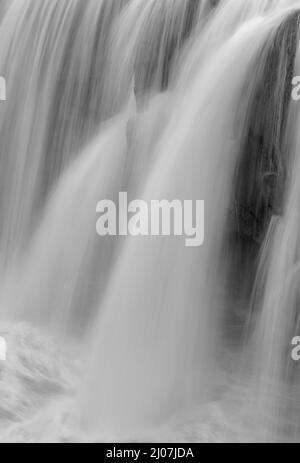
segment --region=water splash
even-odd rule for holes
[[[26,337],[23,356],[16,341],[12,345],[0,384],[6,398],[0,408],[0,436],[3,420],[20,422],[6,433],[4,439],[32,439],[32,432],[38,440],[102,440],[110,436],[122,439],[168,433],[176,421],[184,422],[195,440],[262,440],[295,440],[299,439],[298,366],[290,360],[290,341],[298,331],[299,177],[299,118],[296,105],[291,103],[292,76],[299,71],[298,33],[300,0],[225,0],[215,1],[201,0],[17,0],[5,5],[0,27],[0,72],[8,81],[8,103],[0,106],[0,215],[1,318],[38,324],[48,335],[24,325],[9,330],[17,340]],[[130,198],[157,199],[204,199],[206,204],[206,244],[200,249],[187,249],[181,242],[183,238],[100,238],[96,234],[96,204],[101,198],[116,199],[121,190],[128,192]],[[73,379],[77,396],[68,389],[52,344],[39,341],[55,331],[58,343],[77,345],[82,363]],[[70,412],[72,427],[79,413],[80,429],[64,438],[59,434]],[[65,394],[73,404],[65,413]],[[47,403],[45,414],[34,408],[36,403],[42,408]],[[28,401],[21,401],[27,384]],[[84,384],[79,385],[78,377],[85,377]],[[52,406],[59,417],[52,417]],[[239,434],[233,423],[240,423]]]

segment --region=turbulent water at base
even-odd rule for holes
[[[300,0],[42,0],[0,1],[0,72],[7,80],[7,100],[0,103],[0,335],[7,340],[7,360],[0,362],[0,442],[81,442],[108,441],[209,442],[300,441],[300,389],[298,365],[291,358],[293,336],[300,336],[298,305],[300,218],[300,116],[296,102],[292,100],[292,78],[300,73],[299,25]],[[127,191],[130,199],[205,200],[205,243],[199,248],[186,248],[183,237],[99,237],[96,232],[96,204],[103,199],[117,200],[120,191]]]

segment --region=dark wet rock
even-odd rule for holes
[[[245,128],[235,178],[233,194],[233,204],[230,220],[230,241],[233,248],[233,279],[238,287],[243,287],[247,281],[248,290],[251,291],[257,260],[259,252],[272,217],[282,215],[289,158],[289,146],[287,142],[287,124],[291,102],[292,84],[292,79],[294,75],[294,65],[297,48],[299,20],[299,11],[291,14],[269,37],[257,61],[254,65],[245,93],[250,95],[250,103],[248,107]]]

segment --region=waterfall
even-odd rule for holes
[[[7,104],[0,112],[0,134],[2,141],[0,150],[1,170],[1,192],[0,209],[2,216],[0,231],[1,269],[5,269],[10,266],[22,251],[34,229],[35,225],[39,219],[41,209],[49,192],[70,160],[82,147],[99,122],[101,113],[102,85],[101,79],[104,74],[107,42],[111,25],[114,17],[124,4],[121,0],[113,0],[109,2],[94,0],[83,1],[77,0],[46,0],[42,3],[27,0],[14,1],[3,21],[0,33],[2,46],[0,57],[0,71],[7,81]],[[82,47],[87,47],[87,51],[82,54]]]
[[[218,310],[222,288],[222,280],[218,271],[225,220],[231,197],[230,186],[246,120],[242,119],[239,107],[245,80],[255,61],[260,58],[262,48],[278,22],[264,24],[258,19],[240,30],[200,71],[195,83],[182,97],[181,106],[176,106],[176,112],[159,145],[158,160],[148,181],[142,197],[149,201],[153,197],[173,198],[206,198],[206,245],[201,251],[191,252],[180,246],[180,239],[132,238],[127,245],[113,276],[102,306],[95,332],[95,344],[87,387],[85,418],[88,426],[97,431],[123,432],[157,425],[171,414],[208,398],[214,371],[214,351],[219,338],[222,315]],[[235,61],[239,61],[239,72],[232,76],[232,66]],[[218,81],[211,76],[222,76],[222,82],[227,91],[225,95]],[[245,43],[250,43],[248,54],[244,54]],[[128,274],[129,261],[133,264]],[[222,99],[222,111],[218,105]]]
[[[131,84],[134,80],[136,100],[142,105],[146,96],[152,95],[167,89],[170,83],[173,68],[179,57],[179,53],[195,28],[199,28],[201,30],[213,6],[209,0],[166,0],[162,2],[154,0],[132,0],[124,10],[115,23],[109,62],[109,70],[107,74],[107,81],[105,87],[105,97],[114,102],[113,111],[117,113],[127,101],[130,95]],[[118,78],[120,72],[123,79]]]
[[[253,373],[255,378],[257,390],[257,398],[261,412],[259,418],[265,422],[265,438],[269,439],[283,433],[292,439],[297,433],[299,425],[298,409],[294,405],[297,400],[297,394],[299,375],[297,363],[292,360],[292,340],[299,330],[298,299],[299,222],[299,177],[298,173],[299,165],[299,115],[296,103],[290,104],[289,115],[285,117],[289,124],[289,130],[282,126],[286,133],[279,150],[281,170],[284,174],[284,187],[281,191],[281,207],[276,213],[276,220],[272,220],[267,230],[265,240],[263,244],[264,251],[261,255],[257,279],[253,295],[253,310],[256,315],[256,323],[253,335],[252,350]],[[298,45],[299,12],[290,17],[289,26],[286,30],[285,47],[291,39]],[[297,53],[294,66],[296,75],[299,70],[299,47]],[[282,82],[282,67],[278,66],[278,79]],[[283,36],[283,30],[278,32]],[[284,417],[289,416],[289,421]],[[281,178],[277,173],[277,179]]]
[[[137,440],[188,425],[194,440],[206,440],[205,426],[213,428],[212,440],[297,441],[300,435],[299,370],[292,352],[300,332],[298,301],[300,237],[300,117],[293,79],[300,74],[299,35],[300,0],[1,0],[0,5],[0,78],[5,80],[7,97],[0,105],[0,340],[5,346],[5,360],[0,360],[0,441],[10,440],[11,432],[25,439],[38,431],[41,441],[54,437],[47,424],[54,418],[55,438],[63,441],[61,427],[71,426],[70,440]],[[198,202],[204,202],[204,243],[190,247],[183,233],[186,207],[191,216],[190,226],[195,232]],[[151,202],[159,203],[159,220],[164,215],[163,204],[169,206],[169,234],[162,224],[142,233],[142,225],[151,223]],[[103,237],[97,226],[100,213],[108,235]],[[99,204],[104,202],[113,208],[101,212]],[[120,200],[122,191],[129,201],[124,207]],[[135,218],[135,233],[129,224]],[[176,215],[177,204],[184,208]]]

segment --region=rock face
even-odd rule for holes
[[[238,281],[238,286],[243,288],[246,283],[251,291],[253,279],[248,276],[255,273],[256,259],[272,217],[281,215],[284,197],[286,174],[289,157],[289,147],[287,143],[287,122],[290,108],[295,57],[297,48],[299,11],[292,13],[269,38],[262,50],[260,59],[255,64],[245,91],[250,97],[250,104],[247,111],[248,115],[236,173],[236,177],[233,193],[233,205],[230,221],[230,233],[234,249],[234,279]]]

